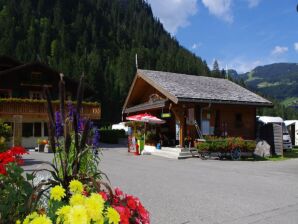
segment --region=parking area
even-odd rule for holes
[[[153,156],[136,156],[127,153],[127,148],[118,146],[104,146],[100,168],[104,172],[109,176],[112,186],[118,186],[126,192],[138,196],[145,206],[151,212],[151,222],[164,224],[211,223],[239,223],[243,224],[254,223],[274,224],[281,223],[298,224],[298,159],[282,161],[260,161],[256,162],[246,161],[228,161],[191,159],[177,160]],[[30,170],[43,167],[42,161],[50,161],[53,155],[42,153],[32,153],[25,156],[27,164],[23,169]]]

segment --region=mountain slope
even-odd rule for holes
[[[240,75],[239,76],[244,80],[247,87],[263,94],[267,96],[273,97],[284,102],[286,106],[290,106],[290,105],[298,103],[298,64],[294,63],[277,63],[273,64],[267,65],[257,67],[250,72]]]
[[[0,54],[5,54],[26,62],[39,59],[67,75],[77,78],[83,71],[86,75],[88,84],[96,90],[94,98],[102,102],[103,118],[109,121],[116,121],[121,119],[121,107],[128,91],[129,86],[135,73],[135,54],[138,54],[139,68],[194,74],[201,74],[206,75],[210,74],[207,64],[184,48],[164,30],[163,26],[153,15],[150,6],[143,0],[36,0],[32,1],[24,0],[0,0]]]

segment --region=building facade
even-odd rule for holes
[[[58,103],[59,91],[58,85],[60,78],[60,74],[56,71],[48,66],[38,62],[30,63],[22,63],[8,57],[2,56],[0,59],[0,119],[5,122],[9,123],[13,127],[12,145],[21,145],[28,148],[36,147],[38,139],[46,139],[48,135],[48,130],[47,126],[48,120],[46,105],[43,95],[43,89],[46,85],[50,90],[55,111],[59,111],[59,101]],[[81,112],[82,116],[90,119],[96,121],[100,120],[101,112],[100,104],[95,102],[83,102],[83,106]],[[73,102],[76,98],[77,82],[69,78],[65,77],[65,93],[68,104],[76,104]],[[92,94],[92,90],[87,90],[87,96]]]

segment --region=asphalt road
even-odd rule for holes
[[[127,153],[126,148],[110,148],[104,147],[100,169],[108,175],[114,187],[118,186],[125,192],[138,196],[145,206],[150,211],[152,224],[179,224],[198,223],[249,224],[298,224],[298,160],[291,160],[276,162],[264,161],[260,162],[203,160],[197,159],[175,160],[152,156],[135,156]],[[25,157],[27,162],[24,170],[30,170],[43,167],[42,161],[52,159],[51,154],[33,153]]]

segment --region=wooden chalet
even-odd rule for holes
[[[5,122],[12,124],[13,128],[13,144],[17,145],[21,145],[28,148],[35,147],[38,139],[46,139],[48,135],[47,125],[48,119],[47,111],[45,101],[43,98],[43,88],[45,85],[49,87],[54,104],[55,110],[59,110],[59,102],[57,101],[59,92],[58,85],[60,78],[60,74],[56,71],[46,65],[39,62],[29,63],[22,63],[12,58],[4,56],[0,56],[0,119]],[[99,104],[94,102],[84,102],[81,113],[83,117],[86,117],[95,121],[99,120],[101,115],[101,109]],[[76,99],[76,94],[78,83],[68,77],[64,77],[66,93],[66,100],[70,101]],[[88,89],[85,92],[85,96],[92,95],[92,91]]]
[[[246,139],[255,139],[256,120],[256,109],[259,107],[271,107],[272,103],[269,101],[229,80],[202,76],[198,76],[146,70],[138,69],[131,86],[123,107],[123,117],[146,112],[168,121],[159,127],[159,131],[167,136],[173,146],[176,145],[184,146],[184,139],[188,137],[193,139],[198,138],[198,133],[195,126],[196,122],[203,135],[222,136],[240,136]]]

